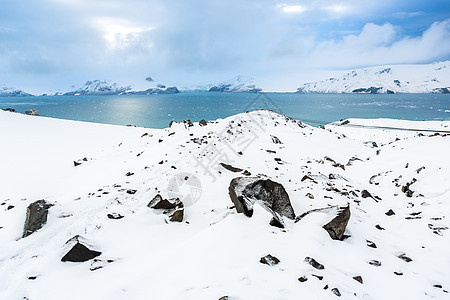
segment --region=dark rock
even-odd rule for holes
[[[32,203],[27,207],[25,224],[24,227],[23,238],[27,237],[36,231],[42,228],[45,223],[47,222],[48,210],[53,204],[48,203],[44,200],[39,200]]]
[[[229,300],[229,297],[227,296],[223,296],[218,299],[219,300]]]
[[[375,227],[379,230],[386,230],[384,228],[377,224]]]
[[[341,295],[340,290],[339,292],[338,288],[334,288],[330,290],[332,291],[331,292],[337,296],[340,297]]]
[[[237,168],[230,165],[224,163],[220,163],[221,166],[228,170],[232,172],[242,172],[243,170],[244,169]]]
[[[306,180],[309,180],[314,181],[314,179],[307,175],[304,175],[301,180],[302,182]]]
[[[90,269],[90,271],[94,271],[100,269],[104,267],[110,263],[114,262],[114,260],[110,259],[104,260],[106,259],[94,259],[91,264]]]
[[[169,216],[169,221],[174,222],[181,222],[183,221],[184,213],[184,208],[182,207],[173,211]]]
[[[8,205],[7,210],[10,210],[16,206],[10,205]]]
[[[343,123],[342,121],[340,125],[346,125],[350,123],[350,121],[348,120],[344,120]]]
[[[395,212],[391,209],[389,209],[389,211],[385,213],[388,217],[389,216],[395,215]]]
[[[30,276],[26,278],[29,280],[36,280],[38,276]]]
[[[200,126],[206,126],[207,124],[206,120],[202,119],[199,123]]]
[[[366,239],[367,246],[373,248],[377,248],[376,244],[374,242],[367,240]]]
[[[84,262],[94,258],[102,254],[100,253],[102,252],[95,251],[88,248],[84,245],[77,241],[75,245],[72,248],[61,260],[61,261],[66,262],[66,261],[73,262]]]
[[[229,191],[230,197],[235,206],[238,213],[244,213],[246,216],[251,217],[253,213],[253,205],[256,201],[260,201],[264,207],[270,211],[276,217],[279,215],[291,219],[295,219],[295,214],[290,202],[289,196],[282,185],[269,179],[261,179],[257,177],[239,177],[234,179],[230,182]]]
[[[112,214],[107,214],[107,217],[110,219],[117,219],[115,220],[119,219],[123,219],[121,218],[125,217],[117,213],[110,213]]]
[[[413,260],[404,254],[402,254],[397,257],[399,258],[406,262],[410,262]]]
[[[324,277],[322,276],[317,275],[313,274],[310,274],[315,277],[319,280],[323,280]]]
[[[434,284],[436,285],[433,285],[433,287],[442,289],[442,285],[438,284]]]
[[[315,259],[310,257],[306,257],[304,261],[309,264],[315,268],[319,270],[323,270],[324,268],[324,266],[316,261]]]
[[[417,181],[414,177],[410,182],[407,182],[405,186],[402,186],[402,192],[405,193],[407,197],[412,197],[414,193],[415,192],[411,190],[410,187],[413,184]]]
[[[353,279],[357,281],[362,284],[363,284],[363,280],[361,276],[354,276]]]
[[[186,120],[183,121],[183,122],[186,128],[191,127],[195,126],[194,125],[190,119]]]
[[[273,143],[278,144],[283,144],[279,138],[275,136],[271,136],[272,140]]]
[[[339,207],[338,210],[336,217],[322,227],[328,232],[328,233],[332,239],[337,240],[342,240],[347,225],[350,218],[351,213],[350,212],[350,208],[349,204],[345,207]]]
[[[138,191],[133,189],[129,189],[125,192],[132,195],[136,193]]]
[[[372,260],[368,262],[369,264],[377,267],[381,266],[381,262],[377,260]]]
[[[404,274],[402,272],[398,272],[394,271],[394,274],[398,276],[402,276]]]
[[[73,163],[75,167],[81,165],[82,163],[74,161],[73,162]]]
[[[304,195],[310,199],[314,199],[314,196],[310,193],[306,193],[308,194]]]
[[[329,284],[325,285],[323,289],[326,290],[330,287],[327,285]]]
[[[298,281],[302,282],[306,282],[308,279],[307,280],[306,276],[303,276],[299,278],[298,277]]]
[[[135,174],[131,172],[127,172],[125,176],[131,176]]]
[[[369,198],[367,197],[373,198],[373,195],[372,197],[371,193],[364,189],[363,191],[362,189],[361,196],[363,198]]]
[[[245,176],[251,176],[251,174],[248,170],[244,170],[244,172],[242,174]]]
[[[174,209],[184,207],[183,203],[177,198],[167,199],[163,199],[161,195],[157,194],[149,203],[147,206],[150,208],[155,209]]]
[[[284,228],[285,228],[284,222],[279,218],[277,217],[273,217],[269,223],[269,225],[283,229]]]
[[[271,266],[278,264],[280,261],[277,257],[273,256],[270,254],[260,258],[260,263],[265,264]]]

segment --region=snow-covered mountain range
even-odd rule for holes
[[[358,69],[350,71],[342,75],[320,81],[304,84],[298,88],[298,93],[450,93],[450,61],[444,61],[431,64],[417,65],[402,65],[382,66]]]
[[[17,97],[28,96],[32,96],[32,95],[23,91],[19,89],[14,88],[0,87],[0,97]]]
[[[237,76],[225,82],[214,85],[209,87],[208,92],[215,92],[238,93],[257,93],[262,91],[262,89],[257,87],[253,82],[254,80],[253,78],[245,79],[241,76]]]
[[[154,87],[151,87],[145,90],[133,90],[133,87],[131,85],[127,86],[121,86],[114,82],[108,81],[94,80],[92,81],[87,81],[83,86],[76,90],[64,93],[63,95],[129,95],[138,95],[161,94],[171,94],[180,92],[176,87],[168,87],[162,84],[154,84]]]

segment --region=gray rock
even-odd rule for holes
[[[295,214],[291,204],[287,193],[282,185],[269,179],[263,179],[256,177],[237,177],[232,180],[229,187],[229,194],[231,199],[235,206],[238,213],[243,213],[250,218],[253,214],[253,204],[258,201],[267,209],[269,210],[278,221],[282,222],[280,217],[285,217],[291,219],[295,219]]]
[[[182,201],[178,198],[167,199],[163,199],[161,195],[157,194],[150,202],[147,206],[150,208],[157,210],[169,216],[169,221],[174,222],[182,222],[184,215],[184,205]]]
[[[305,260],[305,262],[309,264],[315,268],[319,270],[321,270],[325,269],[323,265],[318,262],[313,258],[309,257],[306,257]]]
[[[26,218],[24,227],[23,238],[30,235],[36,231],[42,228],[45,223],[47,222],[48,210],[53,204],[48,203],[44,200],[39,200],[33,203],[32,203],[27,207]]]
[[[277,264],[281,261],[278,258],[269,254],[260,258],[260,263],[272,266]]]
[[[350,211],[350,207],[349,204],[345,207],[340,207],[338,208],[338,212],[335,218],[334,218],[328,223],[323,226],[323,227],[328,233],[332,239],[337,240],[342,240],[344,237],[344,233],[349,220],[351,215]]]
[[[357,281],[362,284],[363,284],[363,278],[362,277],[358,275],[359,276],[354,276],[353,279]]]

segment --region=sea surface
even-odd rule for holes
[[[214,120],[227,117],[239,113],[259,109],[269,109],[299,120],[314,126],[348,118],[387,118],[411,120],[450,120],[450,94],[309,94],[275,93],[248,94],[244,93],[234,94],[203,92],[186,92],[178,94],[134,96],[46,96],[24,97],[0,97],[0,108],[13,108],[22,113],[29,109],[36,109],[41,116],[91,122],[121,125],[133,125],[154,128],[167,128],[170,121],[181,121],[188,119],[193,121],[206,120]]]

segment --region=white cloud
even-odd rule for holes
[[[395,27],[388,23],[380,26],[372,23],[366,24],[359,35],[349,35],[340,40],[333,40],[320,43],[317,46],[307,59],[309,65],[325,67],[341,67],[350,68],[350,67],[396,63],[408,63],[429,62],[435,60],[444,59],[450,55],[450,19],[440,22],[433,23],[420,37],[409,37],[398,38],[399,34]]]
[[[278,10],[279,8],[282,12],[287,13],[301,13],[305,11],[306,11],[306,7],[299,5],[298,5],[279,4],[277,6]]]

